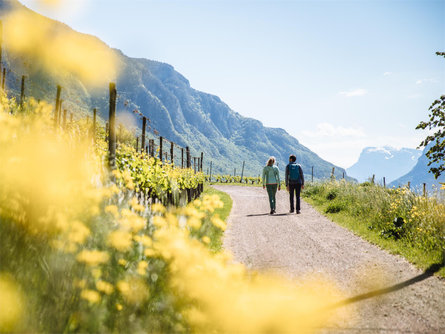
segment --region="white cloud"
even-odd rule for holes
[[[359,88],[357,89],[346,91],[339,92],[339,94],[344,96],[346,97],[363,96],[367,94],[368,92],[368,91],[364,89]]]
[[[426,83],[437,83],[438,81],[436,79],[432,78],[428,78],[424,79],[420,79],[416,81],[416,84],[419,85]]]
[[[394,74],[391,72],[383,72],[385,73],[382,75],[387,76]]]
[[[319,123],[317,126],[315,131],[303,131],[303,135],[310,137],[356,137],[354,138],[361,137],[365,137],[365,134],[362,128],[358,128],[350,127],[348,128],[340,126],[335,126],[329,123]]]

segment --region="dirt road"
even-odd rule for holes
[[[321,331],[331,333],[445,333],[445,281],[417,269],[401,257],[392,255],[365,241],[321,215],[306,203],[302,202],[301,215],[289,214],[288,193],[282,190],[277,196],[277,214],[270,216],[266,191],[261,188],[233,186],[214,186],[229,194],[233,200],[233,205],[224,239],[224,247],[232,252],[236,261],[243,263],[250,269],[279,272],[295,280],[305,276],[322,275],[334,281],[347,298],[359,297],[363,294],[383,289],[380,295],[364,299],[342,307],[351,310],[352,317],[337,320]]]

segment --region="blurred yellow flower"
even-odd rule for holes
[[[94,290],[86,289],[81,291],[81,295],[80,296],[81,298],[86,300],[93,304],[98,303],[100,300],[100,296],[98,292]]]
[[[17,325],[19,325],[22,319],[23,315],[23,297],[17,285],[10,278],[5,275],[0,275],[0,301],[1,305],[0,318],[0,332],[4,333],[7,332],[13,332]]]
[[[114,289],[113,285],[107,282],[101,280],[96,282],[96,286],[97,290],[102,292],[108,295],[112,294],[114,290]]]
[[[117,305],[116,303],[116,308],[119,312],[120,311],[124,308],[123,307],[122,305],[118,303]]]
[[[144,275],[146,274],[146,270],[148,267],[148,262],[146,261],[141,261],[138,263],[137,270],[137,271],[139,275]]]
[[[151,207],[151,211],[155,213],[165,213],[166,209],[162,204],[158,203],[153,203]]]
[[[90,231],[82,222],[78,221],[73,221],[71,224],[71,228],[69,233],[68,236],[69,241],[80,244],[84,242],[86,238],[90,235]]]
[[[115,205],[109,205],[105,207],[105,212],[108,213],[112,214],[115,218],[118,218],[119,216],[118,207]]]
[[[220,219],[218,215],[216,215],[211,218],[211,220],[212,224],[216,227],[220,228],[224,232],[227,226],[226,223],[222,220]]]
[[[123,252],[127,251],[131,248],[132,244],[132,237],[130,233],[126,231],[121,230],[117,230],[112,232],[108,235],[107,241],[109,245],[113,247],[119,251]]]
[[[205,244],[209,244],[211,240],[210,239],[208,236],[204,236],[203,235],[202,240]]]
[[[104,251],[92,250],[83,250],[76,257],[77,261],[85,263],[88,265],[92,266],[96,266],[99,264],[106,263],[109,259],[109,255],[108,253]]]

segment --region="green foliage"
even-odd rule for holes
[[[436,179],[445,171],[445,95],[442,95],[441,97],[433,102],[429,108],[430,113],[429,116],[429,120],[425,122],[424,121],[420,122],[416,129],[424,129],[435,130],[434,135],[429,135],[420,143],[420,147],[425,147],[429,146],[429,150],[425,153],[429,160],[428,166],[434,165],[430,168],[430,172],[433,173]],[[441,52],[436,52],[437,55],[445,57],[445,53]]]
[[[321,210],[330,215],[336,221],[346,221],[348,227],[374,240],[391,240],[396,244],[390,247],[397,248],[403,254],[411,256],[413,248],[416,255],[409,259],[416,262],[421,260],[429,263],[422,262],[426,268],[430,263],[436,263],[442,261],[442,253],[445,249],[445,189],[439,190],[434,196],[428,197],[420,196],[406,188],[389,189],[369,183],[359,184],[350,183],[343,181],[338,181],[307,183],[301,195]]]

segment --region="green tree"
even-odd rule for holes
[[[428,136],[420,143],[419,147],[426,147],[431,143],[433,144],[426,153],[426,155],[429,160],[428,166],[435,165],[429,169],[431,173],[433,173],[436,179],[445,171],[445,95],[442,95],[439,99],[435,100],[429,108],[430,113],[428,122],[421,121],[415,129],[426,129],[435,130],[434,134]],[[436,52],[436,55],[443,56],[445,59],[445,52]]]

